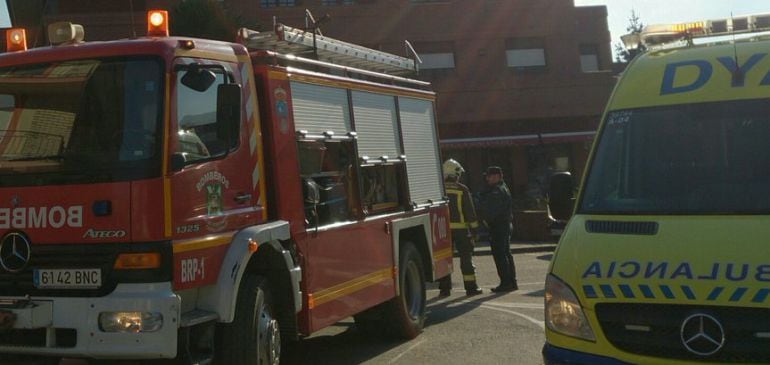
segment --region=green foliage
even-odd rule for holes
[[[638,55],[644,52],[647,49],[641,44],[635,49],[626,49],[622,42],[615,43],[616,62],[627,63],[634,59]],[[635,33],[636,34],[641,33],[645,25],[641,21],[637,13],[632,9],[629,19],[629,24],[626,28],[627,34]]]
[[[222,7],[219,1],[213,0],[187,0],[179,3],[171,12],[170,19],[171,34],[175,36],[187,36],[191,37],[229,41],[234,41],[239,21],[229,16]]]

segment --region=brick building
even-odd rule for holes
[[[572,0],[533,1],[529,0],[220,0],[221,4],[242,22],[267,31],[275,19],[290,26],[303,27],[306,23],[306,8],[318,19],[328,13],[331,18],[320,26],[325,35],[401,55],[405,54],[404,40],[409,40],[423,60],[419,77],[432,82],[439,96],[438,107],[439,129],[443,158],[456,158],[466,167],[468,184],[475,191],[483,186],[482,172],[485,166],[494,164],[502,167],[515,198],[517,210],[543,209],[543,188],[551,170],[569,170],[579,179],[587,158],[588,150],[605,104],[614,85],[606,7],[602,6],[576,7]],[[85,24],[88,40],[128,37],[135,28],[140,35],[145,29],[144,10],[151,8],[172,9],[180,0],[101,1],[97,0],[48,0],[44,18],[48,21],[66,19]],[[28,4],[40,0],[11,0]],[[131,5],[135,13],[133,19],[130,14]]]
[[[575,7],[572,0],[531,1],[527,0],[251,0],[224,0],[224,5],[247,21],[269,27],[274,19],[292,26],[304,26],[306,8],[318,19],[327,13],[332,18],[321,25],[322,34],[398,54],[405,55],[404,40],[409,40],[423,60],[419,77],[432,82],[439,96],[438,116],[443,156],[461,161],[468,171],[467,182],[476,191],[483,186],[482,172],[485,166],[493,164],[503,167],[518,209],[543,209],[543,186],[551,170],[567,170],[580,177],[587,158],[588,150],[605,104],[614,85],[606,7]]]

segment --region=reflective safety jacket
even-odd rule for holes
[[[475,231],[478,226],[478,220],[472,197],[467,186],[452,180],[445,180],[445,186],[447,195],[450,201],[450,229],[459,229]]]

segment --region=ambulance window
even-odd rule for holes
[[[223,155],[229,150],[233,149],[238,144],[235,139],[228,145],[227,136],[216,122],[217,93],[218,85],[224,84],[224,75],[221,70],[211,69],[216,76],[216,81],[204,91],[196,91],[183,84],[181,80],[188,71],[183,69],[176,74],[177,112],[178,127],[177,134],[178,142],[176,151],[184,156],[187,163]]]

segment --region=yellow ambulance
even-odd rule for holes
[[[545,284],[545,319],[546,343],[543,349],[544,364],[617,364],[770,363],[770,36],[758,32],[770,30],[770,13],[674,25],[650,26],[634,37],[649,49],[632,62],[621,76],[605,111],[571,218],[554,253]],[[696,39],[728,35],[708,44]]]

